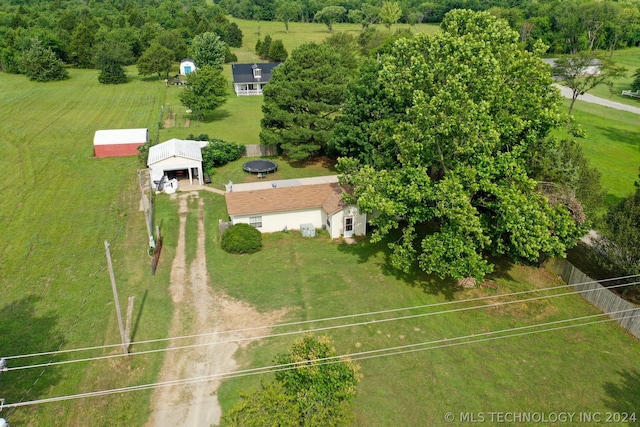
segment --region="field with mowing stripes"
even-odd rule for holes
[[[92,154],[92,138],[97,129],[145,127],[160,140],[202,133],[240,143],[258,143],[261,98],[232,98],[206,122],[158,129],[162,107],[181,113],[177,87],[167,87],[155,78],[139,78],[134,67],[129,69],[130,83],[114,86],[99,85],[96,70],[70,70],[70,80],[44,84],[28,82],[24,76],[0,74],[0,172],[0,283],[1,291],[0,356],[7,357],[10,371],[0,374],[0,397],[10,404],[155,382],[164,357],[161,353],[69,363],[77,359],[121,354],[120,339],[104,250],[105,239],[111,246],[121,305],[126,308],[127,297],[135,297],[131,328],[135,341],[167,337],[173,307],[167,288],[178,232],[177,202],[164,194],[157,198],[155,217],[166,238],[158,273],[150,276],[147,235],[139,200],[137,170],[143,166],[136,157],[96,159]],[[477,339],[494,331],[599,314],[591,305],[561,289],[544,292],[562,297],[488,307],[504,299],[499,294],[559,286],[558,279],[543,271],[498,261],[497,271],[489,279],[494,286],[455,292],[449,283],[421,274],[401,274],[391,269],[385,254],[385,243],[371,244],[366,239],[350,246],[322,235],[308,240],[294,232],[266,235],[262,252],[251,256],[231,256],[218,248],[217,221],[226,218],[223,196],[203,192],[206,233],[207,263],[212,288],[266,312],[286,308],[286,322],[312,321],[303,327],[339,326],[340,322],[324,322],[317,319],[396,308],[430,305],[434,307],[364,316],[365,325],[328,329],[340,353],[349,354],[475,335]],[[480,342],[446,341],[458,345],[361,360],[364,375],[355,404],[356,426],[402,426],[444,425],[445,413],[487,413],[491,411],[545,412],[633,412],[640,418],[638,357],[640,344],[612,323],[587,326]],[[0,415],[21,426],[142,426],[148,420],[150,390],[4,409]],[[587,130],[586,151],[606,174],[603,179],[611,196],[627,195],[637,174],[637,118],[589,109],[578,104],[575,114]],[[265,366],[292,343],[292,336],[262,340],[241,350],[236,357],[242,367]],[[303,40],[317,40],[327,35],[326,28],[313,24],[295,26],[287,36],[281,23],[261,23],[261,34],[283,39],[288,49]],[[259,383],[258,376],[226,380],[218,394],[225,410],[238,401],[239,391]],[[330,164],[291,165],[281,159],[280,178],[335,173]],[[213,183],[249,179],[240,170],[241,160],[219,169]],[[187,216],[187,264],[193,258],[197,230],[196,211]],[[249,50],[257,37],[257,29],[239,20]],[[90,351],[36,355],[30,359],[11,356],[92,347],[108,346]],[[158,343],[132,346],[133,353],[166,345]],[[295,332],[303,328],[302,324],[273,331]],[[401,316],[415,316],[405,320],[381,321]],[[457,308],[464,311],[436,313]],[[38,364],[39,368],[15,369]],[[486,298],[474,303],[469,298]]]

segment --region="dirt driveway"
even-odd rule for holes
[[[259,313],[249,305],[232,299],[212,288],[206,266],[205,251],[206,228],[204,222],[204,204],[197,192],[175,194],[179,201],[180,227],[175,259],[172,264],[170,290],[174,306],[174,310],[170,332],[171,337],[202,334],[208,335],[171,341],[169,347],[208,343],[236,338],[249,338],[269,333],[268,329],[216,334],[211,333],[276,324],[286,312]],[[208,426],[220,423],[221,410],[217,397],[220,380],[156,388],[153,394],[151,404],[152,412],[147,427]],[[229,372],[238,368],[233,356],[239,345],[235,343],[222,343],[192,348],[168,351],[158,382],[198,377]],[[197,201],[198,219],[198,242],[187,242],[185,230],[190,199]],[[197,245],[195,260],[186,266],[186,244]],[[248,340],[241,342],[243,346],[249,344]]]

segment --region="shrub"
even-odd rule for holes
[[[640,90],[640,68],[639,68],[637,69],[636,69],[634,74],[633,75],[634,80],[633,78],[632,84],[631,86],[633,90],[638,91]]]
[[[260,251],[262,247],[262,235],[260,231],[248,224],[234,224],[226,230],[222,236],[221,242],[221,246],[224,251],[235,254],[250,254]]]

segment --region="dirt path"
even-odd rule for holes
[[[170,335],[174,337],[270,325],[278,322],[285,313],[283,311],[261,314],[247,304],[233,300],[221,293],[215,292],[210,285],[206,267],[204,211],[203,200],[198,197],[198,192],[178,194],[180,223],[176,255],[172,265],[170,290],[174,306]],[[204,426],[220,423],[221,411],[217,396],[220,380],[200,382],[184,385],[157,388],[152,395],[152,412],[147,427]],[[224,373],[238,369],[233,355],[239,346],[236,342],[211,345],[167,352],[159,382]],[[198,201],[198,234],[196,256],[190,266],[186,266],[186,220],[190,201],[193,197]],[[169,347],[197,344],[240,338],[254,337],[268,333],[267,328],[254,331],[218,334],[171,341]],[[250,341],[243,341],[241,345],[247,345]]]

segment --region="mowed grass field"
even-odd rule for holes
[[[92,142],[95,129],[148,127],[153,138],[162,106],[180,111],[176,87],[167,88],[155,78],[140,79],[131,68],[127,85],[105,86],[97,83],[97,70],[71,70],[71,80],[46,84],[30,83],[22,76],[0,75],[0,99],[3,183],[0,200],[0,284],[3,290],[0,347],[1,357],[113,344],[106,349],[8,360],[9,367],[71,360],[122,352],[104,250],[104,240],[110,241],[122,309],[130,295],[135,297],[132,327],[134,341],[166,337],[172,310],[168,291],[170,267],[177,238],[177,204],[166,196],[157,197],[156,224],[161,224],[166,243],[157,275],[151,277],[143,212],[139,212],[139,194],[136,170],[142,166],[136,158],[93,159]],[[637,411],[639,344],[612,323],[591,326],[362,360],[364,376],[355,405],[356,425],[442,425],[445,413],[504,411]],[[311,320],[325,317],[426,304],[441,304],[473,297],[495,296],[499,293],[552,286],[560,283],[543,271],[500,263],[491,280],[499,287],[452,293],[450,284],[422,275],[400,275],[388,267],[384,244],[373,245],[365,241],[351,247],[322,237],[303,239],[296,233],[266,235],[264,251],[252,256],[230,256],[219,249],[216,227],[219,219],[226,219],[223,197],[202,192],[206,202],[207,260],[213,288],[255,305],[261,312],[288,307],[287,321]],[[374,350],[596,314],[596,310],[576,296],[558,298],[330,330],[340,354]],[[162,353],[10,371],[0,375],[1,397],[12,403],[155,382],[162,362]],[[148,420],[150,391],[137,392],[43,404],[2,411],[15,426],[108,425],[137,426]],[[258,143],[261,98],[232,96],[211,121],[160,129],[159,140],[201,133],[241,143]],[[274,355],[290,346],[291,338],[256,343],[237,355],[243,367],[271,364]],[[603,119],[590,136],[596,145],[606,133],[610,145],[628,145],[634,137],[617,138],[614,133],[624,128],[613,114]],[[277,178],[335,173],[330,164],[282,164]],[[219,394],[225,410],[238,400],[238,392],[257,383],[258,377],[226,380]],[[253,179],[240,171],[241,160],[218,170],[213,184]],[[187,220],[187,252],[192,258],[196,235],[195,212]],[[309,24],[311,35],[303,36],[303,25],[290,37],[314,39],[327,29]],[[614,165],[632,163],[628,150],[618,152]],[[582,120],[597,123],[588,111]],[[423,314],[415,309],[394,315]],[[134,344],[133,353],[148,349]],[[624,173],[627,185],[636,178],[629,176]],[[431,311],[460,306],[444,305]]]
[[[316,334],[330,334],[340,354],[363,353],[367,356],[381,356],[378,350],[393,347],[402,354],[382,356],[360,361],[364,376],[355,405],[356,426],[401,426],[445,425],[445,414],[452,411],[458,420],[460,413],[497,411],[544,412],[633,411],[639,389],[633,381],[639,373],[636,365],[640,344],[615,325],[608,323],[535,334],[509,337],[491,332],[548,323],[548,328],[572,323],[553,323],[576,317],[594,315],[599,312],[574,294],[488,308],[488,304],[504,301],[515,301],[516,297],[500,298],[499,294],[559,286],[561,281],[542,270],[500,263],[490,279],[498,289],[484,288],[465,291],[453,291],[450,283],[420,274],[401,275],[390,268],[385,253],[385,243],[372,244],[364,240],[352,245],[330,240],[323,234],[311,239],[294,232],[265,235],[263,251],[250,256],[234,256],[224,253],[217,244],[215,225],[225,214],[222,196],[204,194],[207,208],[208,262],[212,285],[233,297],[249,302],[263,312],[285,308],[289,312],[284,322],[306,322],[298,325],[274,328],[273,333],[284,333],[322,327]],[[265,339],[251,345],[238,356],[243,368],[270,366],[276,354],[287,350],[294,336]],[[237,402],[241,391],[258,385],[260,377],[225,380],[219,394],[225,410]],[[436,306],[328,321],[313,320],[430,304]],[[526,296],[561,295],[564,291],[555,290]],[[455,303],[469,298],[488,298],[481,301]],[[533,328],[511,332],[518,333],[537,330]],[[357,326],[341,327],[351,323],[363,323]],[[436,341],[426,347],[417,344]],[[393,317],[409,317],[390,321]],[[477,337],[457,340],[472,335]]]
[[[139,210],[139,194],[136,170],[141,167],[136,157],[98,159],[93,157],[93,134],[99,129],[155,126],[164,95],[164,85],[133,78],[127,85],[107,86],[98,83],[96,70],[71,70],[71,78],[67,81],[42,84],[28,82],[24,76],[2,74],[0,81],[0,129],[2,152],[0,163],[3,179],[0,201],[0,284],[2,290],[0,348],[3,357],[111,344],[120,342],[103,241],[110,242],[121,304],[126,313],[128,296],[135,296],[135,316],[131,325],[136,340],[165,336],[172,306],[166,295],[168,271],[163,269],[153,278],[149,273],[148,243],[143,215]],[[3,372],[0,385],[5,403],[34,400],[154,381],[162,358],[155,356],[120,359]],[[148,391],[134,394],[47,404],[2,412],[16,425],[108,425],[111,418],[119,425],[139,425],[147,419]],[[42,356],[28,359],[8,359],[9,367],[55,362],[121,352],[119,346],[96,351]],[[165,254],[170,259],[170,245]]]

